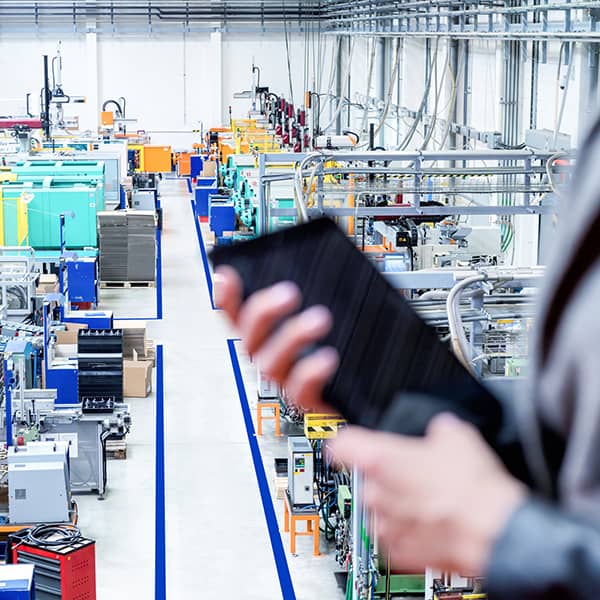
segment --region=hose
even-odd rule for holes
[[[565,83],[559,111],[556,117],[554,134],[553,139],[553,149],[557,150],[557,143],[560,127],[562,123],[567,98],[574,59],[574,54],[575,44],[573,41],[569,54],[569,64],[567,70]],[[557,74],[557,80],[556,95],[558,100],[558,92],[560,88],[560,78],[562,62],[562,58],[566,42],[561,45]]]
[[[487,275],[483,274],[479,274],[467,278],[459,282],[451,289],[446,301],[446,307],[450,332],[450,342],[455,354],[468,370],[472,370],[470,358],[471,353],[468,344],[460,315],[460,299],[464,290],[473,285],[479,282],[483,282],[487,279]]]
[[[123,110],[120,104],[115,100],[110,99],[106,101],[105,101],[102,106],[102,111],[105,112],[108,105],[112,104],[116,106],[118,116],[122,118],[123,116]]]
[[[64,523],[66,524],[43,524],[29,529],[25,529],[13,534],[12,538],[19,540],[19,544],[25,543],[44,548],[48,548],[71,545],[78,543],[82,538],[80,529],[75,525]]]

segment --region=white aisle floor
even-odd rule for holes
[[[242,598],[249,600],[274,600],[283,598],[227,344],[233,335],[217,311],[212,310],[187,190],[183,181],[167,180],[162,183],[162,201],[165,216],[162,237],[163,321],[148,321],[148,336],[164,346],[164,381],[166,497],[166,583],[168,600]],[[83,533],[97,540],[98,600],[125,598],[149,600],[154,599],[155,447],[155,395],[131,402],[133,428],[128,440],[128,460],[109,462],[109,490],[103,503],[91,496],[78,497]],[[299,538],[297,556],[290,556],[288,535],[281,534],[297,600],[335,600],[345,597],[335,586],[332,550],[322,543],[322,557],[313,558],[309,538]],[[152,317],[156,315],[155,295],[124,290],[105,296],[107,306],[115,311],[115,317]],[[263,462],[272,489],[273,456],[285,456],[285,441],[276,441],[269,426],[260,444]],[[243,355],[240,359],[251,407],[255,394],[252,367]],[[273,500],[282,532],[282,501]]]

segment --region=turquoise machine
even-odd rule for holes
[[[74,215],[65,224],[65,246],[70,249],[97,248],[97,233],[96,216],[98,211],[104,210],[104,164],[100,161],[29,161],[24,163],[18,163],[11,169],[17,176],[17,181],[4,183],[2,187],[2,226],[4,234],[4,245],[19,245],[17,224],[19,199],[22,209],[27,213],[27,238],[25,243],[37,250],[57,250],[61,248],[60,225],[60,214]]]

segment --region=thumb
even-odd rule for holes
[[[464,434],[465,430],[469,428],[466,422],[462,420],[454,414],[450,413],[442,413],[435,416],[428,425],[426,433],[427,437],[431,437],[435,438],[440,436],[444,436],[460,434]]]

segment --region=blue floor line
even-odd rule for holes
[[[163,300],[162,277],[162,234],[161,230],[157,228],[156,233],[157,257],[157,262],[156,269],[157,273],[156,282],[156,301],[157,311],[156,320],[162,320],[163,316]]]
[[[244,420],[258,485],[262,502],[278,576],[283,600],[295,600],[296,598],[287,560],[282,541],[270,491],[254,427],[237,354],[235,347],[235,340],[229,339],[227,342]]]
[[[213,297],[213,285],[212,278],[205,246],[199,221],[195,213],[193,200],[190,200],[192,211],[195,224],[199,247],[209,293],[209,297],[212,309],[216,310]]]
[[[165,504],[165,438],[164,393],[164,370],[163,347],[160,343],[156,349],[156,427],[155,488],[155,585],[155,600],[166,600],[166,527]]]

